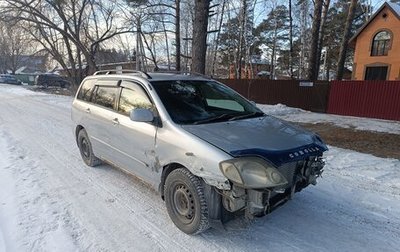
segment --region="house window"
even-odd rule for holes
[[[386,80],[388,68],[387,66],[378,66],[376,67],[366,67],[365,78],[365,80]]]
[[[390,33],[387,31],[381,31],[375,35],[373,40],[372,47],[371,56],[385,56],[388,54],[389,46],[390,48],[391,37]]]

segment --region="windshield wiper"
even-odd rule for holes
[[[235,115],[229,114],[222,114],[217,116],[212,117],[202,120],[194,122],[193,124],[197,125],[198,124],[208,123],[212,122],[216,122],[222,120],[228,119],[229,118],[233,118],[231,117]]]
[[[262,112],[256,111],[258,112],[255,112],[247,114],[236,116],[229,119],[229,121],[237,120],[242,119],[256,117],[264,116],[265,114]]]

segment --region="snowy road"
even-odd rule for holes
[[[311,186],[296,195],[294,199],[271,214],[246,226],[240,220],[229,224],[226,230],[211,230],[198,236],[188,236],[178,230],[169,219],[163,202],[157,193],[133,178],[107,165],[96,168],[89,168],[82,162],[74,140],[70,112],[72,98],[31,92],[21,87],[0,85],[0,251],[398,251],[400,246],[400,160],[384,159],[332,147],[327,156],[328,162],[324,175],[316,187]]]

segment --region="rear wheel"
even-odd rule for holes
[[[84,162],[89,166],[93,167],[99,165],[102,161],[96,157],[93,152],[91,143],[85,129],[83,129],[79,131],[77,141],[81,156]]]
[[[201,180],[184,168],[179,168],[171,172],[166,179],[164,190],[164,194],[167,210],[170,217],[176,226],[182,231],[188,234],[197,234],[209,229],[209,221],[207,203],[205,198],[203,186]]]

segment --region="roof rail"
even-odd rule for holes
[[[212,76],[207,75],[195,72],[185,71],[168,70],[156,70],[158,71],[154,71],[154,73],[170,73],[175,74],[190,75],[202,77],[209,79],[212,79]]]
[[[152,79],[152,77],[148,74],[145,72],[137,70],[132,70],[122,69],[120,70],[103,70],[97,71],[92,75],[103,75],[118,74],[131,73],[135,74],[139,74],[143,77],[148,79]]]

